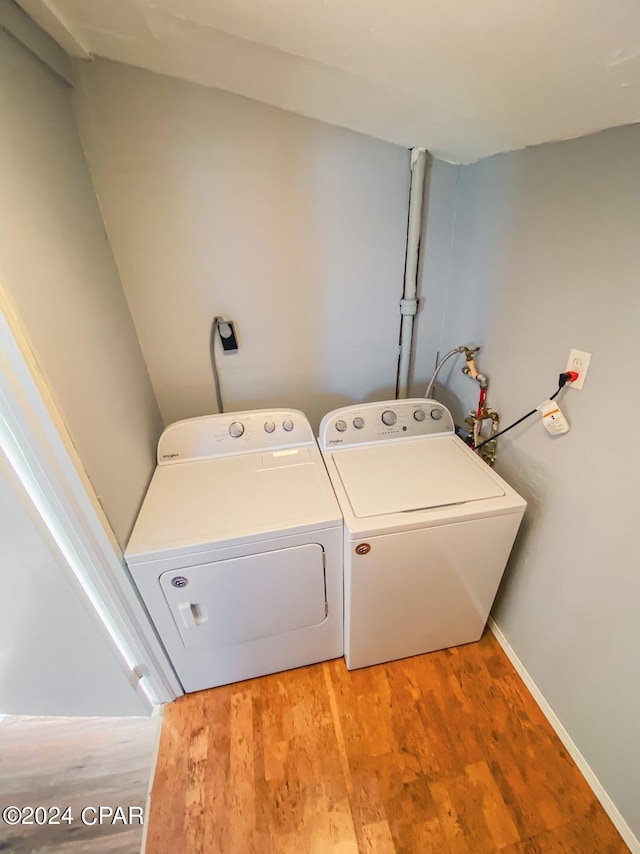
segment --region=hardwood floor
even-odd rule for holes
[[[510,854],[609,854],[628,850],[586,783],[490,632],[478,643],[349,673],[342,659],[185,696],[166,709],[151,804],[146,854],[330,854],[429,854],[481,854],[498,851]]]

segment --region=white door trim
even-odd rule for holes
[[[0,438],[5,452],[92,603],[97,617],[103,622],[131,672],[132,682],[136,683],[148,707],[175,699],[183,690],[157,637],[127,570],[123,556],[38,364],[26,334],[7,291],[0,282]],[[138,667],[143,675],[140,680]]]

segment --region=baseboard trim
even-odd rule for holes
[[[165,708],[165,704],[154,706],[151,717],[157,719],[157,727],[153,753],[147,792],[144,811],[144,823],[140,854],[147,854],[147,841],[153,784],[157,767],[160,749],[163,720]]]
[[[557,735],[585,778],[598,800],[627,845],[633,854],[640,854],[640,842],[634,834],[580,751],[525,667],[509,643],[503,632],[491,616],[488,623],[490,629]]]

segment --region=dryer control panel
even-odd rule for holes
[[[454,432],[454,423],[449,410],[435,400],[420,398],[415,399],[395,400],[363,404],[346,407],[328,413],[322,420],[319,433],[319,442],[321,449],[325,450],[368,443],[434,435],[446,435]]]
[[[157,452],[157,465],[164,465],[246,453],[282,450],[283,454],[289,449],[298,446],[315,444],[313,431],[306,417],[301,411],[280,409],[276,410],[257,410],[211,415],[176,422],[165,429],[159,440]]]

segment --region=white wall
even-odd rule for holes
[[[640,580],[637,537],[640,508],[637,484],[636,430],[640,415],[636,370],[640,311],[640,125],[609,131],[583,139],[499,156],[462,169],[459,183],[454,247],[442,345],[443,349],[470,338],[483,345],[481,367],[490,377],[489,402],[502,413],[504,427],[553,393],[571,346],[594,353],[584,391],[566,390],[558,400],[573,427],[569,435],[551,438],[535,417],[499,440],[498,469],[529,501],[524,527],[509,567],[494,614],[505,635],[636,836],[640,836],[640,668]],[[456,370],[450,387],[467,408],[475,403],[477,390]]]
[[[0,208],[0,276],[14,300],[94,488],[121,543],[126,542],[154,465],[155,442],[162,426],[156,402],[106,236],[71,109],[70,88],[4,32],[0,30],[0,172],[2,176],[2,204]]]
[[[399,315],[405,252],[410,158],[407,150],[229,94],[115,63],[100,60],[77,64],[76,113],[102,211],[149,371],[165,422],[216,411],[208,348],[209,329],[213,315],[225,315],[237,322],[240,352],[219,359],[226,410],[279,405],[301,407],[316,423],[327,410],[344,404],[389,395],[395,390]]]
[[[0,578],[3,594],[0,598],[0,714],[93,716],[98,715],[144,715],[149,713],[129,683],[115,647],[101,628],[89,605],[64,571],[64,558],[40,521],[35,509],[0,450],[0,541],[2,548],[0,559]]]

